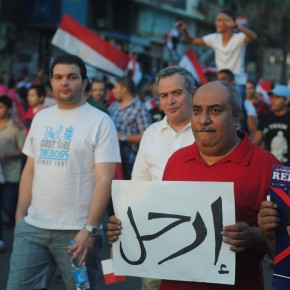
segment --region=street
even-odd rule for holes
[[[13,231],[13,226],[9,224],[3,213],[3,230],[4,238],[6,245],[6,251],[0,253],[0,290],[5,290],[8,276],[9,268],[9,262],[12,249]],[[98,287],[99,290],[141,290],[141,279],[134,277],[126,277],[126,282],[122,282],[109,285],[105,285],[103,281]],[[65,290],[63,285],[60,276],[56,275],[51,284],[48,290]],[[107,242],[104,246],[102,253],[102,258],[104,259],[108,258],[108,245]]]

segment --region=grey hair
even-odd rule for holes
[[[195,82],[193,75],[187,70],[181,67],[175,66],[170,66],[161,70],[156,74],[155,79],[155,85],[158,90],[158,86],[160,79],[177,74],[184,76],[185,80],[185,88],[188,93],[191,93],[193,89],[196,89]]]
[[[243,105],[242,99],[237,90],[235,86],[227,82],[221,81],[216,81],[220,83],[228,90],[229,94],[230,102],[234,113],[242,110],[242,103]]]

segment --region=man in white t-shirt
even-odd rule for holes
[[[162,69],[155,77],[158,94],[160,98],[160,104],[165,114],[164,119],[149,126],[143,134],[137,156],[134,165],[132,173],[132,180],[162,180],[163,172],[168,159],[177,150],[193,143],[194,139],[191,128],[192,104],[192,98],[196,90],[194,79],[190,72],[181,67],[172,66]],[[160,280],[148,278],[142,278],[142,290],[157,290],[160,284]],[[110,219],[111,224],[118,223],[118,221],[113,215]]]
[[[185,23],[183,21],[179,21],[175,24],[181,32],[187,43],[193,45],[206,45],[212,48],[215,53],[215,59],[217,70],[228,69],[234,73],[235,77],[235,84],[238,89],[240,96],[245,100],[245,86],[247,79],[246,77],[244,64],[245,44],[255,40],[257,37],[254,32],[244,27],[237,25],[234,21],[234,17],[230,11],[222,11],[217,14],[215,22],[216,29],[216,33],[206,35],[201,38],[193,38],[189,36]],[[238,31],[238,33],[234,33],[234,29]]]
[[[43,289],[48,287],[57,265],[67,289],[75,289],[74,279],[72,273],[71,261],[81,256],[80,263],[87,262],[88,274],[92,289],[96,289],[96,273],[90,271],[91,267],[88,261],[89,253],[96,252],[96,241],[100,224],[110,196],[111,184],[115,170],[115,162],[120,162],[119,146],[116,130],[112,121],[107,115],[86,103],[83,94],[88,81],[84,63],[78,56],[70,55],[61,55],[54,59],[51,69],[51,84],[58,105],[42,110],[34,119],[25,143],[23,151],[27,156],[27,161],[21,178],[18,203],[16,215],[16,224],[7,289]],[[71,240],[75,241],[74,246],[69,246]]]

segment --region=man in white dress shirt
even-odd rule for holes
[[[191,128],[192,104],[192,99],[196,90],[194,79],[190,72],[180,67],[173,66],[162,69],[156,76],[155,81],[160,99],[161,107],[166,115],[162,120],[153,124],[147,128],[143,134],[137,156],[134,165],[132,175],[132,180],[162,180],[163,172],[168,159],[175,151],[193,143],[194,139]],[[160,284],[160,280],[148,278],[142,278],[142,290],[157,290]],[[110,232],[110,223],[115,224],[120,222],[115,216],[112,216],[108,225],[108,237],[115,241],[115,236],[114,232]]]

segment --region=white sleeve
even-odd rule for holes
[[[253,104],[247,100],[245,100],[244,105],[247,115],[250,116],[257,117],[257,113],[255,108]]]
[[[95,163],[110,162],[121,162],[119,144],[117,133],[115,126],[112,120],[106,115],[96,127],[95,140],[94,139],[95,144],[94,153]]]
[[[216,44],[217,40],[217,34],[215,33],[211,33],[213,34],[209,34],[202,37],[203,40],[207,46],[212,47]]]

